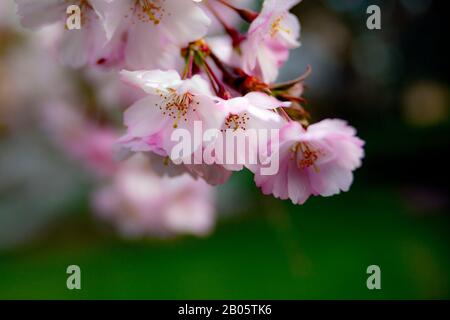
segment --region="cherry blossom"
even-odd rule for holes
[[[130,70],[149,69],[155,68],[172,69],[181,66],[180,49],[190,42],[205,36],[211,22],[207,15],[202,9],[200,5],[193,1],[179,0],[106,0],[100,11],[109,42],[108,50],[101,60],[102,64],[118,63],[123,57],[125,67]]]
[[[21,22],[24,27],[35,29],[54,24],[59,26],[59,35],[55,44],[61,63],[74,67],[80,67],[86,64],[95,65],[102,54],[107,42],[107,38],[104,26],[98,10],[106,0],[81,0],[73,1],[71,4],[79,6],[81,13],[81,29],[68,30],[66,26],[68,1],[64,0],[44,0],[40,1],[28,0],[16,0],[18,13],[21,17]]]
[[[300,25],[296,16],[288,11],[302,0],[266,0],[263,5],[263,9],[257,18],[251,23],[246,40],[241,45],[243,54],[242,58],[243,68],[247,73],[258,76],[266,82],[270,83],[275,81],[278,75],[280,67],[288,58],[289,54],[289,50],[299,46]]]
[[[173,131],[180,128],[193,132],[195,120],[201,122],[204,130],[215,128],[219,129],[224,121],[226,115],[217,105],[217,99],[212,92],[208,83],[199,75],[183,80],[177,72],[173,70],[168,71],[155,70],[151,71],[123,71],[122,76],[124,80],[143,89],[148,95],[131,106],[125,113],[124,118],[125,124],[128,128],[127,133],[120,141],[134,151],[152,151],[162,156],[171,156],[171,151],[176,143],[171,138]],[[191,148],[192,153],[202,146],[200,141]]]
[[[261,175],[259,167],[255,166],[251,169],[255,174],[255,181],[264,194],[271,194],[280,199],[291,199],[294,204],[302,204],[312,195],[331,196],[344,191],[348,191],[353,179],[352,171],[359,167],[364,154],[363,148],[364,142],[356,136],[355,129],[347,125],[345,121],[333,119],[327,119],[312,125],[305,129],[298,122],[290,122],[281,129],[279,147],[268,157],[280,157],[280,169],[278,174],[273,176]]]
[[[231,152],[235,157],[231,164],[223,160],[226,159],[220,159],[227,170],[240,171],[249,160],[257,161],[259,143],[261,143],[261,130],[266,139],[270,139],[270,129],[279,129],[285,124],[285,120],[275,112],[275,109],[282,107],[287,107],[291,104],[288,102],[282,102],[273,97],[261,92],[251,92],[242,97],[238,97],[227,100],[222,100],[219,104],[227,113],[228,115],[221,129],[223,135],[232,133],[236,137],[235,139],[240,140],[239,136],[243,136],[246,143],[245,153],[238,152],[236,143],[230,146],[226,144],[226,137],[221,140],[222,147],[216,145],[216,149],[221,148],[224,157]],[[234,151],[229,149],[234,147]]]

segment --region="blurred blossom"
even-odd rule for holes
[[[96,63],[110,65],[125,62],[127,69],[160,68],[178,68],[180,63],[179,48],[206,35],[211,21],[203,10],[194,1],[179,1],[171,0],[161,1],[157,3],[144,1],[118,0],[104,2],[99,10],[107,36],[108,42],[106,47],[108,52]]]
[[[107,71],[96,69],[88,69],[83,73],[86,78],[95,89],[96,100],[100,107],[106,111],[111,113],[116,111],[119,116],[118,110],[119,112],[129,105],[144,97],[144,95],[141,90],[130,85],[126,84],[117,77],[117,73],[112,71]]]
[[[103,2],[94,2],[82,1],[78,3],[83,18],[81,21],[83,30],[70,30],[65,27],[67,17],[66,13],[69,3],[63,0],[45,1],[16,0],[17,6],[17,14],[21,17],[21,22],[24,27],[36,30],[48,25],[58,24],[60,34],[54,44],[57,48],[59,60],[64,64],[75,67],[79,67],[89,63],[94,65],[97,57],[101,55],[105,46],[107,40],[102,21],[98,13],[99,7]]]
[[[110,128],[101,126],[83,117],[77,109],[61,102],[54,102],[45,108],[43,124],[51,138],[66,155],[84,166],[87,171],[95,177],[94,182],[103,185],[93,194],[93,208],[102,218],[113,221],[125,236],[140,236],[149,235],[165,237],[179,233],[187,233],[199,235],[206,235],[213,227],[215,216],[213,189],[201,180],[195,180],[188,174],[176,177],[161,177],[154,172],[149,158],[139,154],[122,162],[114,161],[114,148],[118,134]]]
[[[44,126],[47,130],[52,140],[71,158],[84,165],[87,169],[98,177],[103,177],[111,175],[115,170],[117,165],[113,160],[113,145],[117,139],[117,135],[112,129],[101,127],[86,119],[73,108],[62,102],[56,102],[48,104],[44,111]]]
[[[168,237],[181,233],[192,234],[202,236],[206,235],[212,230],[215,219],[215,203],[213,189],[202,180],[195,180],[187,174],[173,178],[161,177],[154,173],[149,166],[148,159],[142,155],[136,155],[125,162],[111,180],[96,192],[93,197],[93,206],[100,217],[114,223],[124,236],[131,237],[153,236]]]
[[[403,93],[403,114],[406,121],[410,125],[423,127],[436,125],[448,121],[450,97],[448,87],[436,82],[430,81],[422,81],[409,85]]]
[[[46,48],[51,32],[47,27],[31,36],[19,26],[19,20],[15,12],[15,5],[13,1],[0,1],[0,129],[5,129],[6,134],[0,136],[0,248],[13,246],[33,238],[56,218],[68,213],[67,205],[81,194],[79,187],[85,180],[74,167],[69,165],[50,152],[47,142],[40,132],[36,119],[47,99],[58,97],[72,98],[72,86],[65,74],[48,55]]]
[[[16,15],[15,12],[15,3],[12,1],[0,1],[0,28],[8,27],[15,28],[19,25],[19,20]]]
[[[13,127],[22,123],[24,118],[28,119],[35,114],[37,109],[43,105],[48,99],[57,98],[66,98],[73,97],[74,85],[69,81],[67,81],[67,75],[64,70],[58,67],[47,53],[45,45],[48,34],[43,30],[33,37],[22,43],[9,49],[0,60],[0,113],[2,121],[4,121],[8,127]]]

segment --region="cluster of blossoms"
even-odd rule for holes
[[[360,166],[364,154],[363,141],[358,138],[354,129],[341,120],[329,119],[311,124],[311,118],[304,105],[303,84],[310,72],[309,68],[304,74],[292,81],[277,83],[280,68],[288,59],[290,50],[300,46],[300,25],[296,16],[289,12],[301,0],[265,0],[259,13],[241,7],[243,1],[222,0],[194,1],[190,0],[16,0],[23,25],[32,28],[53,24],[58,25],[59,34],[55,36],[55,49],[60,61],[74,67],[88,66],[92,68],[114,70],[125,83],[140,90],[140,97],[124,112],[124,121],[127,131],[117,142],[129,155],[143,153],[151,164],[151,169],[145,165],[125,165],[123,170],[118,170],[112,185],[100,192],[98,204],[102,212],[111,212],[103,199],[111,197],[123,211],[134,210],[133,219],[123,225],[130,229],[156,229],[164,221],[183,221],[185,226],[197,217],[182,217],[184,202],[189,203],[189,199],[208,192],[206,183],[216,185],[225,183],[232,173],[246,168],[254,172],[255,182],[265,194],[270,194],[281,199],[291,199],[293,203],[302,204],[312,195],[330,196],[348,190],[353,180],[353,171]],[[218,155],[220,136],[229,130],[245,141],[250,139],[246,133],[251,130],[277,130],[278,135],[264,140],[264,152],[249,143],[243,152],[225,147],[224,153],[233,152],[234,163],[224,163]],[[216,134],[205,140],[193,139],[189,154],[177,155],[172,152],[177,145],[173,137],[180,128],[193,134],[198,123],[206,130],[215,130]],[[66,9],[69,4],[79,5],[81,13],[81,29],[69,30],[64,27],[67,17]],[[139,217],[146,210],[140,210],[156,200],[160,200],[167,217]],[[161,188],[174,188],[183,200],[178,205],[163,205]],[[161,187],[130,194],[126,186],[133,184],[139,188],[143,181],[163,179]],[[270,161],[276,161],[280,164],[276,173],[264,174],[262,168]],[[213,211],[210,204],[199,204],[191,201],[192,208],[204,212]],[[242,32],[233,26],[237,18],[248,24],[247,32]],[[211,161],[199,161],[198,156],[209,150]],[[202,232],[210,227],[210,221],[197,230]],[[216,36],[219,26],[224,35]],[[113,219],[123,219],[119,212]],[[254,163],[252,157],[261,160]],[[155,172],[164,177],[156,177]]]

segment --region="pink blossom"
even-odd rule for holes
[[[119,170],[110,183],[106,184],[95,193],[93,199],[93,204],[96,211],[101,218],[113,222],[125,236],[136,237],[149,235],[153,236],[166,237],[182,233],[192,234],[202,236],[206,235],[212,230],[215,218],[214,199],[213,189],[201,180],[195,180],[187,174],[172,178],[160,177],[154,173],[145,158],[141,156],[135,156],[121,165]]]
[[[197,75],[189,79],[182,80],[177,72],[173,70],[167,71],[155,70],[151,71],[137,71],[133,72],[123,71],[122,76],[125,81],[138,86],[145,91],[148,95],[134,104],[125,112],[124,121],[128,129],[126,135],[121,139],[121,143],[135,152],[144,151],[151,151],[163,156],[170,156],[173,148],[176,144],[171,138],[173,131],[179,128],[187,129],[192,134],[194,129],[194,121],[200,121],[203,125],[203,130],[214,128],[219,129],[224,121],[226,115],[216,104],[217,99],[212,93],[209,85],[201,76]],[[197,141],[192,147],[192,153],[202,147],[202,141]]]
[[[273,152],[269,157],[279,157],[280,167],[278,174],[272,176],[260,174],[260,168],[256,167],[251,168],[255,175],[255,181],[264,194],[271,194],[283,200],[289,198],[296,204],[303,204],[310,195],[332,196],[343,191],[348,191],[353,179],[352,171],[359,167],[364,154],[363,146],[364,142],[356,136],[355,129],[347,125],[345,121],[328,119],[312,125],[305,129],[298,122],[290,122],[283,127],[280,133],[280,142],[278,150]]]
[[[212,185],[219,185],[225,183],[229,178],[233,171],[240,171],[249,160],[257,161],[258,143],[259,136],[257,132],[253,135],[247,135],[249,129],[258,130],[264,130],[268,138],[270,138],[270,129],[278,129],[283,126],[284,121],[273,109],[283,106],[289,106],[289,103],[281,102],[274,98],[263,93],[256,92],[252,92],[243,97],[238,97],[227,100],[220,99],[217,105],[227,116],[225,120],[220,128],[222,133],[212,141],[202,147],[202,155],[208,157],[200,159],[201,164],[185,164],[184,167],[192,176],[201,178]],[[230,132],[234,135],[234,139],[245,142],[245,152],[241,152],[238,148],[239,143],[227,144],[226,131]],[[197,159],[198,153],[194,153],[194,159]],[[229,157],[232,152],[235,157]]]
[[[265,0],[262,11],[259,15],[251,24],[248,33],[248,37],[242,44],[242,57],[243,69],[248,73],[259,77],[264,81],[268,83],[274,82],[278,75],[279,69],[289,57],[289,50],[299,46],[300,25],[296,16],[288,11],[302,0]]]
[[[170,139],[175,129],[187,129],[194,137],[194,122],[201,122],[203,131],[210,129],[220,129],[226,118],[226,113],[217,104],[218,98],[214,96],[208,83],[199,75],[183,81],[175,70],[167,71],[153,70],[155,71],[137,71],[133,72],[123,71],[122,76],[125,81],[139,87],[147,93],[147,97],[138,101],[125,112],[124,118],[125,124],[128,128],[127,132],[119,141],[121,145],[133,152],[151,152],[159,156],[159,162],[164,163],[169,175],[179,174],[186,171],[195,177],[200,177],[212,185],[224,184],[231,174],[228,170],[220,166],[209,166],[205,164],[192,164],[180,165],[182,170],[173,164],[172,160],[178,162],[191,158],[191,164],[198,155],[197,150],[201,153],[205,146],[203,141],[193,141],[192,147],[189,154],[184,154],[184,159],[172,158],[172,151],[177,142]]]
[[[60,34],[57,40],[56,45],[60,60],[64,64],[74,67],[79,67],[88,64],[94,65],[102,53],[107,42],[106,33],[98,9],[105,0],[84,0],[72,1],[70,4],[78,5],[81,10],[81,29],[68,30],[65,25],[68,17],[66,11],[69,5],[66,0],[44,0],[40,1],[28,0],[16,0],[19,15],[21,16],[21,22],[23,26],[34,29],[57,23],[60,29]]]
[[[60,26],[61,34],[58,38],[57,46],[61,62],[74,67],[79,67],[85,64],[113,67],[125,67],[135,70],[143,68],[175,68],[181,66],[180,49],[189,43],[202,37],[207,33],[210,21],[199,5],[193,1],[165,0],[79,0],[68,2],[64,0],[16,0],[23,27],[37,28],[56,23]],[[81,29],[67,30],[65,23],[68,17],[66,11],[69,5],[78,5],[81,10]]]
[[[270,129],[279,129],[285,124],[285,120],[274,111],[277,108],[290,106],[290,102],[282,102],[273,97],[261,92],[251,92],[244,96],[221,101],[219,105],[228,115],[222,127],[222,131],[225,135],[230,129],[239,141],[239,136],[243,136],[246,142],[246,153],[236,151],[237,144],[230,146],[235,148],[233,154],[235,155],[234,164],[225,163],[224,167],[230,170],[239,171],[243,169],[243,165],[247,163],[250,159],[256,159],[258,150],[259,131],[265,131],[266,138],[269,139],[271,134]],[[224,157],[233,150],[225,143],[222,149]],[[225,142],[225,137],[221,140]],[[216,149],[221,147],[216,145]],[[251,130],[252,134],[248,134]]]
[[[182,65],[180,54],[180,49],[189,43],[206,35],[211,21],[199,5],[193,1],[179,0],[107,0],[99,11],[104,23],[109,42],[108,47],[108,53],[100,60],[105,64],[117,63],[123,57],[126,69],[134,70],[158,68],[165,69],[174,69]]]

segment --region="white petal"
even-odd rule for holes
[[[258,47],[257,56],[257,60],[258,64],[257,66],[260,70],[262,79],[267,83],[273,83],[277,79],[279,71],[278,62],[272,51],[266,45],[262,45]]]
[[[209,18],[199,5],[193,1],[179,0],[166,0],[164,3],[165,15],[162,19],[161,23],[167,33],[176,44],[181,45],[185,45],[190,42],[199,39],[206,35],[209,26],[211,22]]]
[[[251,92],[246,95],[245,98],[247,98],[253,106],[264,109],[273,109],[281,107],[288,107],[292,104],[289,102],[282,102],[275,98],[264,93],[258,92]]]
[[[286,17],[284,17],[282,21],[280,30],[277,34],[277,36],[289,49],[293,49],[300,46],[298,39],[300,35],[300,24],[297,17],[294,15],[289,13]]]
[[[181,87],[180,86],[180,91],[183,93],[188,91],[194,94],[212,96],[214,95],[211,86],[208,81],[205,80],[202,76],[198,75],[195,75],[191,78],[183,81],[183,83]]]
[[[81,30],[65,30],[59,44],[59,51],[61,62],[66,65],[74,67],[80,67],[87,63],[94,64],[100,56],[106,42],[106,35],[102,25],[98,22],[96,13],[90,9],[87,13],[87,22]]]
[[[111,40],[114,34],[117,30],[123,21],[125,16],[125,12],[129,9],[130,5],[129,1],[125,1],[121,0],[117,1],[111,0],[89,0],[94,9],[102,20],[102,23],[104,27],[108,40]]]
[[[303,204],[307,200],[310,195],[309,187],[308,186],[309,182],[307,176],[303,171],[298,168],[296,162],[290,159],[288,165],[289,166],[288,177],[288,189],[289,197],[293,203],[298,204]]]
[[[159,89],[160,90],[164,91],[168,88],[175,88],[179,86],[182,82],[180,77],[177,71],[173,70],[165,71],[160,70],[142,71],[130,71],[124,70],[120,72],[122,80],[128,83],[136,86],[142,88],[146,92],[150,94],[158,94]]]
[[[312,168],[307,169],[311,186],[315,193],[322,196],[330,196],[341,193],[339,191],[348,191],[353,180],[353,176],[352,171],[345,168],[341,167],[335,163],[331,162],[326,164],[319,167],[320,172],[317,172]]]
[[[163,100],[158,96],[151,95],[137,102],[124,112],[124,121],[128,129],[129,134],[136,137],[144,137],[158,132],[167,125],[166,120],[169,117],[164,117],[160,111],[159,106]]]
[[[128,40],[125,52],[126,62],[128,67],[134,70],[160,68],[167,60],[167,55],[176,53],[172,49],[171,44],[168,40],[164,31],[160,25],[155,26],[146,22],[138,21],[129,25]]]
[[[227,115],[222,109],[218,107],[216,103],[209,97],[204,95],[199,95],[194,98],[194,103],[199,102],[198,107],[196,107],[196,111],[199,117],[203,122],[203,129],[205,130],[214,128],[219,130],[222,126],[224,122]]]

